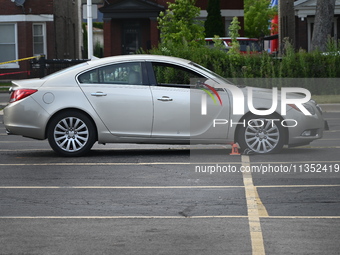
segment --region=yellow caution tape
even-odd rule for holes
[[[39,58],[38,59],[42,56],[38,55],[40,56],[36,56],[24,58],[16,60],[9,61],[0,63],[0,65],[5,64],[17,62],[31,59],[35,58]]]

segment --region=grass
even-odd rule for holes
[[[313,99],[319,104],[327,104],[340,103],[340,95],[316,95],[312,96],[312,98]]]
[[[0,82],[0,92],[4,91],[8,91],[8,87],[11,86],[11,83],[9,82],[4,83]]]

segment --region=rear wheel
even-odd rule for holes
[[[55,116],[51,121],[48,127],[47,135],[49,143],[52,149],[59,154],[63,156],[81,156],[89,152],[93,145],[96,140],[96,130],[94,125],[90,118],[86,115],[80,112],[74,111],[70,111],[66,112],[63,112]]]
[[[257,153],[276,153],[280,152],[284,145],[285,141],[285,129],[280,125],[280,121],[277,121],[277,117],[272,115],[264,117],[254,115],[250,115],[245,120],[245,127],[241,126],[239,130],[237,140],[242,150],[249,149]]]

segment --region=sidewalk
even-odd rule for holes
[[[340,104],[320,104],[321,109],[322,107],[323,112],[340,112]]]

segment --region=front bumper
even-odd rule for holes
[[[313,115],[306,115],[293,109],[287,112],[287,115],[285,119],[294,119],[297,124],[295,127],[287,128],[289,133],[288,146],[293,147],[302,145],[306,145],[317,139],[321,139],[323,136],[323,132],[328,125],[325,121],[323,117],[321,109],[315,105],[313,105],[315,112]]]

